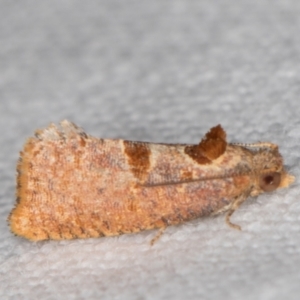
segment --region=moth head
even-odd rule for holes
[[[257,189],[253,194],[258,194],[264,192],[272,192],[278,188],[282,188],[287,187],[295,181],[295,177],[287,173],[283,166],[283,159],[281,155],[278,150],[277,146],[273,144],[269,144],[269,148],[268,146],[258,149],[253,158],[253,164],[254,162],[257,184]]]

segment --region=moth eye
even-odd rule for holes
[[[266,192],[270,192],[274,190],[279,186],[281,179],[281,174],[278,172],[273,172],[269,173],[261,175],[260,180],[260,188]]]

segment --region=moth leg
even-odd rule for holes
[[[238,197],[237,198],[233,203],[228,211],[226,215],[226,220],[225,218],[227,225],[228,225],[233,228],[239,230],[241,230],[241,226],[238,225],[231,222],[230,219],[230,218],[232,215],[239,207],[247,198],[248,197],[248,193],[244,193]]]
[[[161,237],[164,232],[166,228],[167,227],[163,227],[159,229],[156,235],[152,239],[150,243],[151,246],[153,246],[156,241]]]

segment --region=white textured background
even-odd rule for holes
[[[230,140],[237,142],[271,141],[280,145],[288,170],[300,179],[300,101],[300,0],[245,0],[213,1],[209,0],[95,1],[10,1],[0,1],[0,261],[0,299],[247,299],[279,300],[300,299],[300,194],[299,180],[289,189],[251,199],[233,216],[232,220],[243,227],[242,233],[226,227],[223,216],[191,222],[180,226],[168,228],[160,240],[152,248],[148,244],[156,232],[149,232],[112,238],[34,243],[13,236],[7,227],[6,218],[15,201],[15,166],[24,141],[36,129],[66,118],[85,128],[87,132],[96,136],[163,142],[183,142],[196,143],[211,126],[221,123],[227,131]]]

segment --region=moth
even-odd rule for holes
[[[231,144],[226,142],[226,134],[220,125],[211,128],[199,144],[158,144],[114,139],[100,139],[91,136],[69,121],[62,121],[58,126],[51,124],[48,128],[36,131],[35,135],[27,140],[21,153],[17,168],[17,201],[8,219],[11,230],[14,234],[33,241],[52,239],[56,240],[80,238],[91,238],[139,232],[143,230],[158,229],[162,232],[166,227],[201,217],[214,215],[226,212],[226,221],[229,226],[240,229],[239,225],[231,223],[230,216],[249,196],[254,197],[260,194],[289,186],[294,180],[294,176],[287,173],[283,166],[283,160],[276,145],[271,143],[239,144]]]

